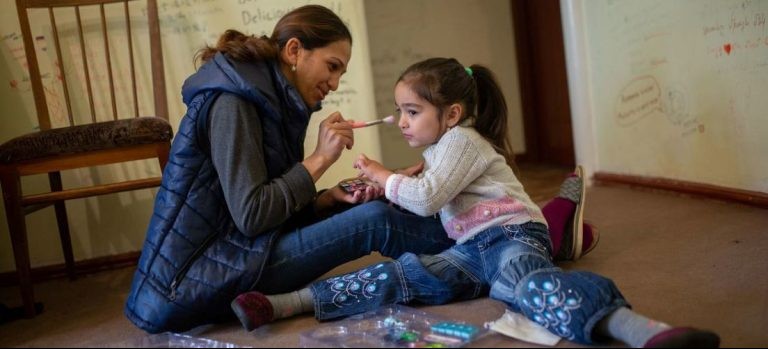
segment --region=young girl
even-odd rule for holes
[[[383,187],[387,198],[401,207],[423,216],[438,214],[448,235],[458,242],[455,246],[437,255],[405,254],[396,261],[377,264],[349,274],[315,282],[309,288],[286,295],[268,296],[253,292],[240,295],[232,303],[233,309],[248,330],[271,320],[304,311],[314,310],[318,319],[327,320],[372,310],[386,304],[416,302],[438,304],[478,297],[489,292],[491,298],[504,302],[510,309],[523,315],[568,340],[589,344],[599,338],[616,338],[634,347],[685,346],[719,346],[719,338],[715,333],[690,328],[674,327],[651,320],[633,312],[612,281],[596,274],[582,271],[565,272],[553,264],[547,223],[540,210],[530,199],[510,167],[513,155],[507,135],[507,111],[503,95],[492,74],[487,68],[477,65],[465,68],[454,59],[434,58],[414,64],[403,73],[394,90],[401,132],[411,147],[426,146],[424,170],[417,178],[396,174],[362,154],[354,165],[360,172]]]

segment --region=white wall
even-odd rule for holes
[[[566,34],[570,89],[574,107],[574,126],[578,161],[588,159],[593,171],[681,180],[760,192],[768,192],[768,113],[768,22],[768,2],[743,0],[650,1],[572,0],[563,2],[564,29]]]
[[[394,108],[393,90],[396,79],[411,64],[428,57],[454,57],[467,66],[478,63],[488,66],[496,74],[504,92],[509,110],[509,130],[513,148],[517,154],[524,152],[523,123],[517,69],[514,34],[510,5],[508,0],[422,0],[418,1],[400,0],[379,1],[369,0],[365,4],[376,99],[377,118],[393,114]],[[381,136],[383,161],[387,167],[400,167],[412,164],[420,159],[421,149],[411,149],[403,139],[396,127],[379,127]]]

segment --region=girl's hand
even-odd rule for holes
[[[393,173],[378,162],[374,160],[369,159],[366,155],[360,154],[357,159],[354,163],[354,168],[358,169],[361,176],[364,176],[377,183],[380,187],[384,188],[386,184],[387,178]]]

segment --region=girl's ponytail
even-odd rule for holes
[[[474,64],[470,68],[472,77],[475,81],[477,88],[477,113],[475,123],[475,127],[480,134],[493,144],[499,154],[505,157],[508,164],[515,170],[514,153],[508,136],[507,121],[508,112],[506,102],[500,87],[493,74],[489,69],[481,65]]]

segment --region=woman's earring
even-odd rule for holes
[[[292,65],[291,70],[292,72],[296,72],[296,65]]]

